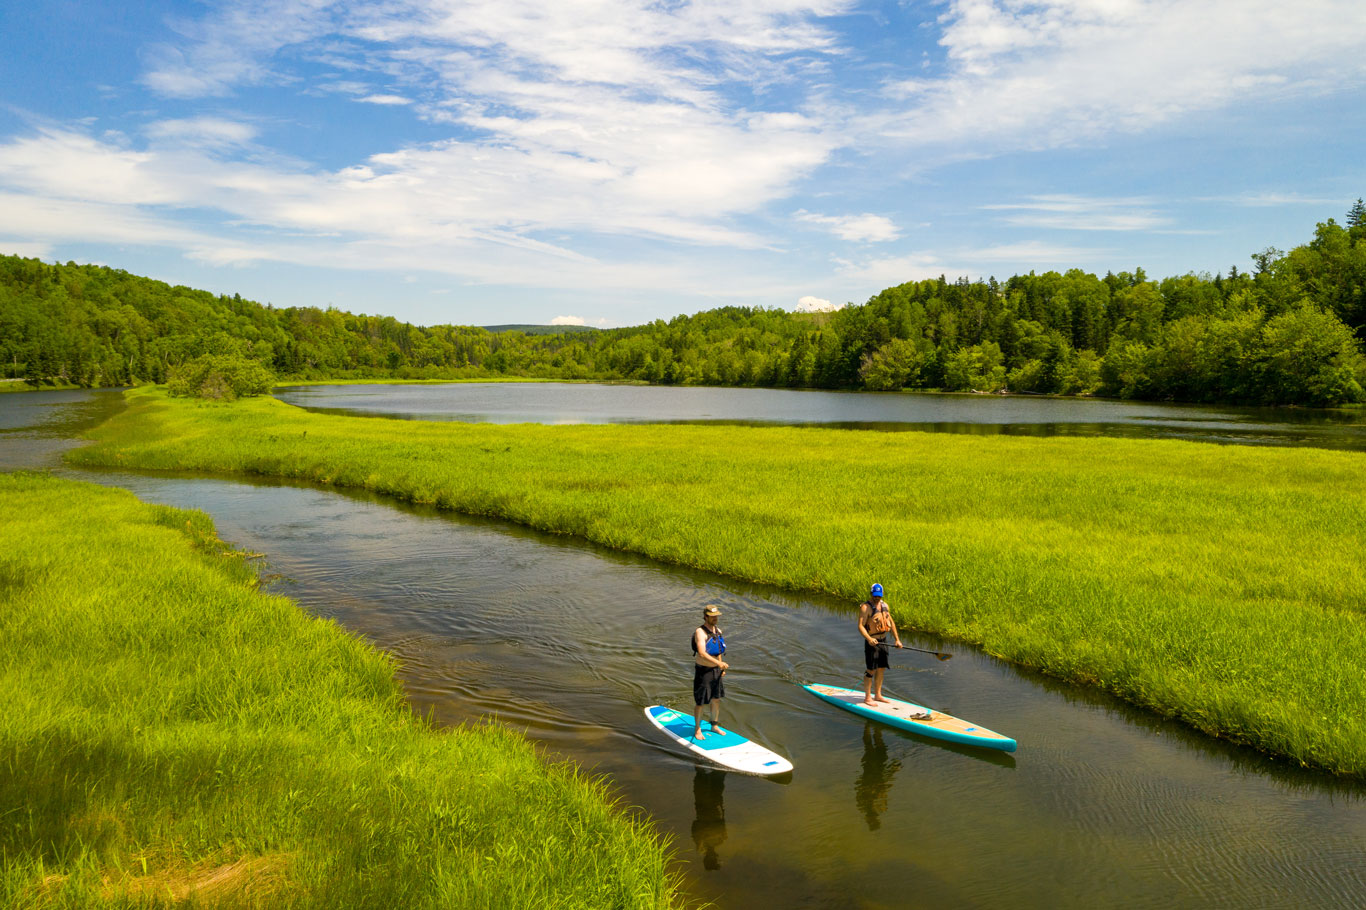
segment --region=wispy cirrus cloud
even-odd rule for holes
[[[18,256],[28,258],[34,258],[47,259],[52,255],[53,245],[47,242],[9,239],[0,238],[0,254]]]
[[[1152,200],[1144,198],[1100,198],[1055,194],[1028,197],[1025,202],[981,205],[982,210],[1011,213],[1002,217],[1004,222],[1014,226],[1085,231],[1138,231],[1165,228],[1172,223],[1170,218],[1156,211]]]
[[[176,142],[197,147],[245,147],[255,139],[258,133],[257,128],[250,124],[218,117],[202,116],[193,118],[165,120],[151,123],[145,131],[150,139],[165,142]]]
[[[1199,201],[1223,203],[1247,208],[1264,208],[1306,206],[1317,208],[1338,207],[1344,202],[1341,198],[1305,195],[1297,193],[1271,192],[1250,192],[1237,195],[1201,197]]]

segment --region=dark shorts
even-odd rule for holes
[[[712,700],[724,698],[725,693],[722,668],[716,667],[705,667],[695,664],[694,689],[695,705],[708,705]]]
[[[884,640],[875,645],[869,645],[865,639],[864,646],[865,665],[868,671],[879,669],[885,669],[889,667],[889,647]]]

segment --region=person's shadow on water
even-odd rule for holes
[[[726,772],[697,768],[694,781],[694,792],[696,816],[692,826],[692,837],[703,857],[703,867],[709,871],[721,868],[717,849],[727,838],[723,800]]]
[[[871,722],[864,725],[863,740],[865,749],[862,761],[862,771],[855,784],[856,804],[864,816],[870,831],[876,831],[881,827],[880,816],[886,811],[888,804],[888,795],[893,777],[901,766],[900,760],[888,760],[888,750],[884,742],[881,728]]]

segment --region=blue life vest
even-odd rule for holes
[[[724,638],[719,627],[712,634],[705,625],[698,627],[708,636],[705,647],[708,654],[713,657],[718,657],[725,653],[726,647]],[[697,653],[695,633],[690,640],[690,644],[693,654]]]

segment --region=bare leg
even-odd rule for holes
[[[865,672],[863,689],[864,695],[864,704],[868,705],[872,705],[871,688],[873,680],[873,675],[871,671]]]
[[[720,699],[713,699],[711,703],[711,714],[712,732],[723,734],[725,731],[718,727],[720,706]]]
[[[882,687],[885,670],[880,668],[875,671],[875,701],[884,702],[889,701],[882,694]]]
[[[701,721],[704,705],[696,705],[694,714],[695,724],[693,738],[699,740],[705,738],[701,730]]]

